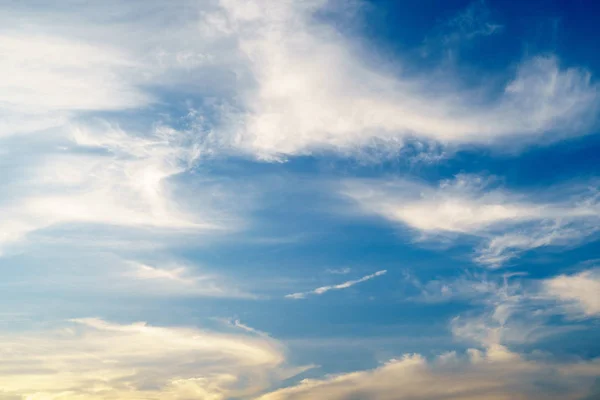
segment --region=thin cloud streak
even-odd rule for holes
[[[348,288],[360,283],[370,280],[376,277],[381,276],[387,273],[387,270],[382,270],[355,280],[351,280],[340,284],[320,287],[315,289],[311,291],[295,293],[286,295],[285,298],[296,299],[303,299],[310,295],[321,295],[329,291],[336,290],[340,290]]]

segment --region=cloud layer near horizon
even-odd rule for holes
[[[501,347],[497,347],[483,352],[476,350],[469,350],[466,356],[459,356],[455,353],[447,353],[430,362],[418,355],[407,355],[398,360],[393,360],[374,370],[337,375],[321,380],[305,380],[296,386],[284,389],[259,397],[260,400],[306,400],[319,398],[335,400],[348,400],[360,398],[379,400],[443,400],[506,400],[579,399],[591,394],[590,390],[600,371],[600,364],[598,360],[564,365],[527,360]]]
[[[301,370],[286,369],[283,346],[269,338],[249,335],[214,333],[193,328],[157,327],[139,323],[124,325],[89,318],[75,320],[52,331],[30,332],[14,336],[5,333],[1,334],[0,398],[57,399],[173,399],[198,398],[219,400],[239,396],[246,397],[263,390],[275,381],[286,378]]]

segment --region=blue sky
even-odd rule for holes
[[[26,1],[0,4],[0,374],[0,399],[255,399],[260,400],[351,399],[594,399],[600,394],[600,244],[599,110],[598,5],[591,1],[532,1],[238,0]]]

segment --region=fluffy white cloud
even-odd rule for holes
[[[499,400],[520,399],[524,400],[549,399],[579,399],[589,394],[595,379],[600,372],[600,362],[597,360],[566,365],[528,360],[499,346],[488,349],[484,352],[474,349],[468,350],[468,356],[462,358],[453,352],[442,355],[430,362],[418,355],[407,355],[400,359],[391,361],[376,369],[333,376],[320,380],[305,380],[296,386],[279,390],[258,398],[261,400],[289,400],[320,399],[343,400],[359,399],[390,400],[445,399]]]
[[[299,371],[285,367],[284,349],[277,341],[264,336],[214,333],[193,328],[165,327],[150,326],[143,323],[121,325],[97,319],[81,319],[52,331],[0,334],[0,385],[4,396],[32,399],[181,399],[196,398],[222,400],[234,397],[249,397],[268,387],[272,382],[289,377]]]
[[[544,289],[546,294],[566,304],[574,314],[582,314],[588,316],[600,316],[600,268],[583,271],[572,275],[560,275],[544,281]]]
[[[405,224],[427,236],[466,234],[486,239],[487,244],[479,249],[474,260],[495,268],[522,251],[543,246],[576,243],[600,229],[600,211],[596,193],[586,188],[575,195],[569,194],[567,198],[551,202],[541,201],[536,197],[511,192],[492,186],[492,182],[477,176],[458,175],[455,179],[441,182],[438,187],[405,180],[348,181],[340,188],[341,193],[354,201],[366,213],[378,215],[392,222]],[[557,198],[555,193],[545,198]]]

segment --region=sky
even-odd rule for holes
[[[62,0],[2,0],[0,8],[0,400],[126,399],[187,400],[476,400],[600,399],[600,59],[597,49],[599,4],[591,0],[419,0]]]

